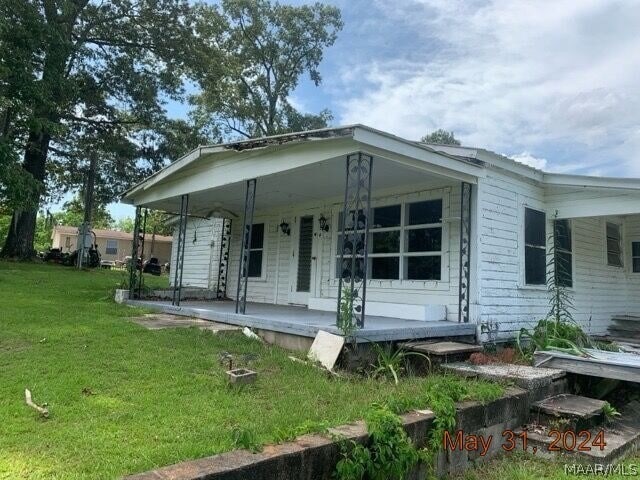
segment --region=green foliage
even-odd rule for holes
[[[605,403],[602,408],[602,411],[605,417],[605,420],[609,422],[615,419],[616,418],[621,416],[621,413],[614,407],[608,402],[605,402]]]
[[[343,446],[341,453],[342,457],[336,467],[335,477],[341,480],[359,480],[365,478],[373,480],[402,480],[412,467],[416,465],[421,458],[421,454],[408,437],[403,427],[401,418],[390,410],[387,406],[374,405],[364,417],[369,435],[369,444],[365,446],[351,442]]]
[[[376,363],[373,367],[372,375],[377,378],[381,377],[386,378],[393,378],[396,385],[399,383],[399,377],[407,371],[407,363],[410,357],[418,357],[424,360],[430,365],[430,361],[429,357],[421,353],[407,351],[401,348],[394,349],[392,345],[384,347],[375,342],[371,343],[377,355]]]
[[[502,395],[504,390],[502,386],[498,384],[485,382],[472,382],[453,375],[446,375],[427,379],[425,402],[435,414],[434,422],[429,441],[429,448],[432,454],[436,452],[441,448],[445,430],[450,432],[455,428],[456,420],[456,412],[455,403],[467,400],[476,400],[484,403],[495,400]]]
[[[342,25],[340,11],[335,7],[317,3],[309,5],[288,5],[267,0],[223,0],[218,8],[205,11],[198,28],[201,33],[218,47],[220,57],[202,54],[203,67],[199,79],[203,92],[192,99],[197,108],[196,115],[197,122],[228,135],[249,138],[323,127],[331,120],[331,114],[325,110],[316,115],[299,113],[290,103],[290,96],[304,74],[308,74],[315,85],[320,85],[321,77],[318,69],[325,49],[333,44]]]
[[[351,339],[357,328],[356,319],[355,319],[353,310],[355,301],[358,297],[357,290],[350,288],[352,287],[344,286],[342,292],[340,303],[340,308],[337,326],[342,334],[347,339]]]
[[[520,353],[526,358],[531,358],[532,353],[536,350],[543,350],[558,351],[580,356],[585,356],[584,349],[593,345],[589,337],[574,320],[572,315],[573,305],[572,293],[563,280],[568,275],[570,266],[566,264],[566,258],[559,254],[558,248],[559,238],[563,233],[554,222],[554,230],[549,238],[549,242],[547,269],[547,288],[549,295],[550,309],[546,319],[540,320],[533,330],[522,328],[517,335],[517,343]]]
[[[146,223],[146,233],[149,235],[153,234],[170,236],[173,232],[173,227],[167,224],[168,215],[162,212],[155,210],[149,210]],[[115,222],[114,228],[117,230],[129,233],[133,232],[134,226],[134,219],[130,217],[124,217]]]
[[[253,430],[247,427],[235,426],[232,430],[231,434],[233,446],[234,449],[244,449],[249,450],[255,453],[261,451],[262,447],[258,440],[257,436]]]
[[[443,129],[437,129],[431,133],[422,137],[420,142],[427,143],[447,145],[461,145],[460,141],[457,140],[454,135],[454,132],[447,131]]]

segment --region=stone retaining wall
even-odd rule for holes
[[[128,480],[238,480],[244,479],[259,480],[330,480],[340,457],[338,444],[328,435],[303,435],[292,442],[266,446],[262,452],[254,453],[244,450],[239,450],[169,466],[127,477]],[[528,420],[531,402],[535,399],[568,391],[566,378],[558,378],[539,386],[534,390],[526,390],[516,387],[509,387],[501,398],[489,403],[465,402],[458,404],[456,429],[463,430],[465,434],[492,435],[493,440],[485,457],[474,451],[441,451],[437,459],[436,468],[440,476],[465,470],[477,462],[490,459],[502,450],[503,431],[521,426]],[[402,415],[405,430],[418,447],[425,446],[434,418],[433,412],[421,411]],[[331,434],[361,443],[367,443],[368,437],[365,422],[356,422],[329,430]],[[408,478],[417,480],[425,478],[426,466],[418,465]]]

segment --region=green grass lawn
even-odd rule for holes
[[[0,263],[0,478],[60,479],[85,478],[112,478],[235,448],[234,437],[251,438],[260,443],[275,442],[323,425],[335,425],[361,418],[371,403],[393,398],[418,407],[431,379],[406,378],[396,387],[390,382],[362,378],[336,379],[313,367],[288,360],[289,352],[249,340],[237,332],[216,335],[191,328],[149,331],[128,320],[142,311],[113,303],[112,291],[122,280],[124,272],[98,271],[79,272],[69,267]],[[226,386],[225,368],[218,363],[219,353],[227,351],[238,357],[246,355],[254,358],[251,365],[260,373],[256,385],[239,390]],[[51,418],[44,420],[24,403],[24,388],[32,389],[35,402],[49,404]],[[478,397],[496,395],[496,388],[473,381],[471,390]],[[161,277],[151,281],[167,282]]]

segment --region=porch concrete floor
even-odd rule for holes
[[[245,315],[235,314],[235,301],[182,301],[179,307],[172,306],[169,301],[135,300],[126,300],[129,305],[142,306],[170,314],[190,316],[213,321],[313,338],[319,329],[340,335],[339,329],[335,326],[336,314],[328,311],[310,310],[304,307],[247,302]],[[422,321],[373,316],[366,316],[364,328],[356,331],[356,341],[361,342],[373,341],[377,342],[465,336],[474,337],[476,329],[474,324],[445,321]]]

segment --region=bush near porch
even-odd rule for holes
[[[404,377],[396,387],[393,382],[361,378],[333,378],[313,367],[289,360],[287,351],[254,342],[235,332],[215,335],[195,329],[176,329],[149,331],[127,319],[144,311],[113,303],[111,291],[121,283],[124,273],[98,270],[81,272],[57,265],[0,263],[0,478],[59,479],[110,478],[234,449],[247,442],[260,444],[275,442],[311,431],[360,419],[374,402],[389,402],[404,408],[423,407],[430,385],[438,385],[435,378]],[[254,359],[252,365],[259,373],[258,384],[241,389],[229,388],[218,356],[225,352]],[[496,395],[494,385],[462,379],[471,399]],[[24,388],[31,388],[36,403],[48,402],[51,418],[42,419],[24,403]]]

